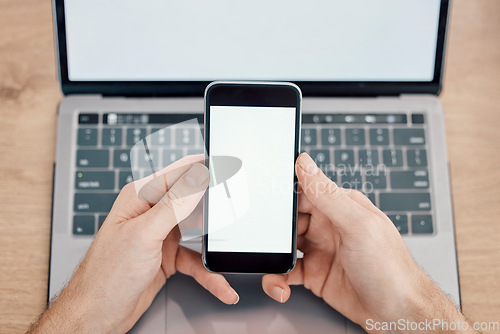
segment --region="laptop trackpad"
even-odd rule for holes
[[[226,275],[227,279],[240,296],[240,300],[237,305],[229,306],[224,304],[214,297],[190,277],[177,273],[166,282],[166,334],[225,334],[284,333],[288,334],[301,333],[329,333],[346,333],[346,319],[303,287],[292,287],[292,293],[288,302],[284,304],[277,303],[265,294],[261,288],[261,275]]]

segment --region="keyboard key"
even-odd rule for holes
[[[114,189],[115,183],[115,175],[113,171],[94,172],[88,171],[76,171],[75,182],[76,189],[80,189],[87,190],[87,189],[98,190],[106,189],[109,190]]]
[[[360,171],[351,172],[346,170],[347,171],[342,171],[340,172],[341,178],[341,182],[340,186],[344,188],[361,190],[363,183],[361,173]]]
[[[408,234],[409,229],[408,226],[408,216],[403,214],[398,214],[396,215],[388,215],[389,219],[393,222],[395,226],[401,234]]]
[[[149,149],[149,153],[144,149],[138,149],[137,152],[138,167],[147,169],[152,172],[156,172],[160,164],[159,161],[159,150],[157,149]]]
[[[80,114],[79,116],[78,123],[81,124],[98,124],[98,122],[99,118],[97,113],[87,113],[85,114]]]
[[[335,160],[335,166],[343,167],[344,166],[354,166],[355,164],[354,151],[352,150],[335,150],[334,156]]]
[[[104,222],[107,217],[107,215],[99,215],[98,218],[98,228],[99,230],[102,226]]]
[[[130,128],[128,129],[127,130],[127,145],[132,146],[147,136],[147,132],[146,128]]]
[[[379,160],[378,151],[376,150],[359,150],[359,164],[362,166],[375,166],[379,164]]]
[[[430,193],[379,193],[380,205],[380,209],[383,211],[427,211],[431,210]]]
[[[74,212],[109,212],[118,194],[114,193],[76,193],[74,201]]]
[[[120,189],[124,187],[127,184],[134,181],[134,177],[132,171],[128,170],[130,171],[120,171],[119,174],[118,182],[118,186]]]
[[[396,150],[384,150],[383,153],[383,160],[384,164],[388,167],[399,167],[403,166],[402,150],[398,149]]]
[[[304,114],[302,118],[303,124],[407,124],[407,118],[406,114],[340,114],[336,113],[334,114]]]
[[[146,124],[152,124],[156,123],[150,120],[157,114],[133,113],[120,113],[112,112],[103,114],[103,124],[118,125],[126,125],[124,124],[135,126]]]
[[[432,234],[433,232],[432,217],[431,215],[413,215],[412,218],[412,233],[415,234]]]
[[[394,141],[395,145],[425,145],[425,136],[424,129],[394,129]]]
[[[301,132],[301,145],[306,146],[313,146],[317,145],[317,134],[316,129],[302,129]]]
[[[171,144],[171,133],[170,129],[166,128],[154,128],[153,130],[152,128],[152,133],[150,136],[152,145],[159,146],[167,146]]]
[[[341,145],[341,133],[340,129],[336,129],[332,128],[333,129],[322,129],[321,133],[322,139],[322,144],[325,145]]]
[[[95,231],[95,223],[94,216],[86,216],[76,215],[75,217],[74,215],[73,226],[73,234],[76,235],[81,235],[90,236],[94,235]]]
[[[381,172],[366,171],[366,179],[365,186],[367,190],[367,191],[375,189],[383,189],[387,188],[387,184],[386,177],[385,173]]]
[[[331,163],[330,152],[329,150],[311,150],[310,153],[311,158],[315,161],[318,166],[323,167],[330,164]]]
[[[427,166],[427,157],[426,150],[424,149],[409,149],[407,152],[407,156],[408,166],[413,167],[423,167]]]
[[[390,176],[391,182],[391,187],[394,189],[401,189],[420,188],[424,189],[429,188],[429,184],[428,173],[426,170],[417,170],[415,171],[392,171]]]
[[[78,131],[78,145],[83,146],[96,146],[97,144],[97,129],[95,128],[80,128]]]
[[[123,150],[115,150],[114,153],[113,163],[114,167],[121,168],[131,168],[130,155],[130,150],[125,149]]]
[[[176,145],[181,146],[194,146],[195,144],[195,130],[193,129],[189,129],[185,128],[187,129],[176,129]]]
[[[349,145],[365,145],[365,133],[364,129],[360,128],[355,128],[351,129],[346,129],[346,144]]]
[[[174,149],[170,149],[168,150],[164,150],[163,153],[163,166],[165,167],[178,160],[183,157],[183,155],[182,150]]]
[[[105,146],[118,146],[122,145],[122,129],[118,128],[107,128],[102,130],[102,145]]]
[[[389,133],[388,129],[378,128],[376,129],[370,129],[370,144],[373,145],[389,145]]]
[[[109,167],[109,150],[77,150],[77,167],[97,168],[98,167]]]
[[[424,118],[424,114],[412,114],[412,123],[415,124],[424,124],[425,122]]]

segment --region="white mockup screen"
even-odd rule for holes
[[[233,176],[227,180],[217,180],[217,169],[211,169],[212,177],[215,173],[215,183],[209,188],[208,207],[208,251],[213,252],[285,253],[292,253],[293,214],[295,122],[296,109],[288,107],[248,107],[210,106],[210,130],[209,153],[211,159],[228,156],[241,160],[241,169]]]
[[[233,0],[126,0],[114,1],[92,0],[65,0],[66,33],[69,79],[73,81],[199,81],[232,80],[321,81],[432,81],[434,73],[440,6],[441,0],[272,0],[237,1]]]

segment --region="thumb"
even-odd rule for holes
[[[303,153],[298,156],[296,167],[296,171],[299,182],[303,192],[310,202],[321,212],[327,216],[340,231],[351,230],[357,226],[362,225],[365,220],[367,213],[365,209],[353,200],[351,198],[344,189],[339,187],[326,176],[317,166],[311,157],[307,153]]]
[[[164,240],[173,227],[190,215],[201,200],[208,185],[210,176],[207,167],[199,163],[195,163],[191,167],[185,174],[180,177],[177,181],[155,205],[149,210],[139,217],[149,225],[147,229],[151,232],[154,238],[158,237]]]

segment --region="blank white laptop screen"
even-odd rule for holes
[[[66,0],[65,6],[69,80],[75,81],[197,81],[232,80],[347,81],[433,81],[440,5],[440,0],[259,0],[245,1],[223,0],[119,0]]]

